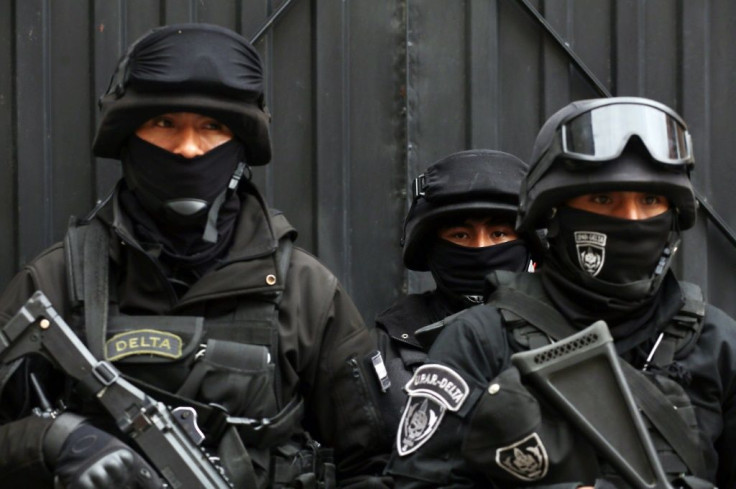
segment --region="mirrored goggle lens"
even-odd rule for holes
[[[573,119],[563,125],[561,134],[563,149],[563,154],[586,160],[606,160],[618,157],[632,136],[636,135],[642,140],[652,157],[662,163],[680,164],[692,162],[692,157],[688,132],[680,122],[670,115],[654,107],[643,105],[620,104],[596,108]]]

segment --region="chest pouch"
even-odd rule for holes
[[[188,377],[177,393],[180,396],[208,404],[218,405],[231,416],[247,416],[256,419],[270,418],[278,412],[273,383],[274,379],[275,365],[267,347],[224,340],[209,339],[203,352],[199,355]]]
[[[195,360],[195,355],[202,341],[203,333],[203,318],[188,316],[144,316],[110,315],[104,347],[105,358],[113,363],[125,374],[161,389],[175,391],[186,379]]]

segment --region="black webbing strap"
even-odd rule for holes
[[[542,331],[554,340],[558,340],[578,332],[567,321],[554,307],[515,289],[505,288],[498,288],[489,298],[487,302],[491,306],[510,311]]]
[[[621,358],[621,364],[638,405],[652,423],[692,472],[696,475],[703,475],[704,462],[697,441],[687,436],[692,430],[676,412],[672,404],[661,391],[633,367]],[[540,300],[515,289],[499,288],[489,297],[488,304],[497,308],[511,311],[553,339],[558,340],[576,332],[556,309]]]
[[[73,308],[83,304],[86,342],[92,354],[99,359],[105,359],[105,337],[107,326],[109,299],[109,235],[102,222],[94,218],[89,221],[82,221],[72,218],[65,239],[65,254],[68,283]]]
[[[680,457],[694,475],[703,476],[705,472],[705,463],[702,452],[699,448],[698,440],[688,435],[693,431],[677,413],[674,407],[659,389],[639,371],[625,361],[621,361],[622,368],[639,407],[668,443]]]
[[[79,220],[73,216],[70,219],[67,232],[64,241],[64,246],[67,281],[72,307],[76,308],[81,306],[84,300],[83,274],[83,242],[85,234],[83,224],[80,228]]]
[[[650,363],[662,367],[666,367],[672,363],[676,355],[685,355],[695,344],[702,328],[706,305],[702,291],[700,287],[691,283],[680,281],[679,285],[683,295],[684,303],[679,312],[673,317],[668,326],[664,329],[662,340],[656,349]]]
[[[108,311],[108,297],[109,286],[108,282],[109,260],[109,237],[107,231],[98,219],[94,219],[87,224],[84,238],[83,255],[84,262],[83,267],[85,329],[87,344],[92,354],[99,359],[105,359],[105,339],[107,327]]]

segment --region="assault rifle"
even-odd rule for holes
[[[95,396],[123,433],[133,440],[172,489],[231,489],[231,485],[222,468],[217,466],[198,445],[201,440],[195,440],[197,429],[193,413],[184,411],[183,415],[174,414],[162,403],[156,401],[122,377],[117,369],[108,362],[97,360],[54,309],[47,298],[41,291],[37,291],[0,331],[0,365],[7,364],[27,354],[38,353],[50,360],[67,375],[78,382],[82,389]]]
[[[665,474],[626,380],[608,328],[605,322],[599,321],[589,327],[558,342],[536,349],[511,355],[512,362],[573,425],[582,432],[599,452],[619,473],[635,489],[673,489]]]

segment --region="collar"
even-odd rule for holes
[[[242,181],[239,190],[242,204],[231,248],[220,265],[193,284],[177,303],[176,307],[180,308],[193,302],[249,293],[270,292],[282,291],[285,278],[278,275],[275,253],[281,238],[296,239],[296,231],[282,214],[267,207],[263,198],[254,185],[250,182]],[[152,266],[156,263],[156,249],[145,250],[134,236],[132,220],[122,211],[119,201],[119,192],[124,183],[121,179],[114,189],[112,199],[105,205],[94,211],[88,218],[97,217],[110,227],[117,238],[112,240],[110,254],[113,262],[119,264],[123,262],[125,253],[145,253],[150,255]],[[145,274],[145,270],[131,270],[127,272]],[[276,277],[275,283],[271,277]]]

